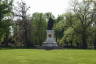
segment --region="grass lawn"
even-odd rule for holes
[[[8,49],[4,50],[0,50],[0,64],[96,64],[96,50],[73,50],[69,49],[61,50],[44,50],[38,49],[40,50],[36,49]]]

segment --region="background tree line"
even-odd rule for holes
[[[56,40],[59,46],[66,48],[84,48],[82,49],[92,48],[90,49],[96,48],[96,15],[96,2],[92,0],[84,0],[80,1],[76,0],[72,1],[72,3],[70,7],[69,11],[61,15],[58,15],[57,19],[52,13],[48,12],[49,13],[39,13],[37,12],[33,14],[31,15],[33,16],[29,16],[28,14],[30,7],[27,6],[25,2],[21,1],[22,2],[18,2],[18,6],[14,6],[13,1],[14,0],[0,0],[0,46],[4,46],[21,47],[34,47],[36,45],[40,45],[40,47],[45,40],[46,40],[46,36],[47,24],[49,17],[52,17],[55,21],[54,20],[54,25],[53,29],[55,30],[55,34]]]

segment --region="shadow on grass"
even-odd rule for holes
[[[54,48],[46,47],[48,48],[38,47],[0,47],[0,50],[7,50],[20,49],[36,49],[40,50],[38,49],[43,50],[54,50],[65,49],[63,48]]]
[[[55,48],[46,48],[38,47],[40,48],[34,47],[0,47],[0,50],[7,50],[20,49],[32,49],[45,50],[49,51],[52,50],[96,50],[96,49],[85,49],[73,48],[61,48],[63,47]]]

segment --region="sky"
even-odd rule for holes
[[[26,2],[27,6],[30,6],[30,10],[29,13],[32,14],[36,12],[40,12],[44,13],[48,12],[52,12],[53,15],[57,16],[61,14],[66,12],[68,10],[70,2],[68,2],[72,0],[21,0],[25,2]],[[15,0],[15,5],[17,1],[21,1],[19,0]]]

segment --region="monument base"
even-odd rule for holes
[[[57,43],[54,37],[54,30],[47,30],[47,38],[45,42],[44,41],[42,46],[44,47],[48,47],[53,48],[58,47]]]
[[[43,42],[43,45],[41,46],[48,47],[57,47],[57,44],[55,43],[51,43]]]

